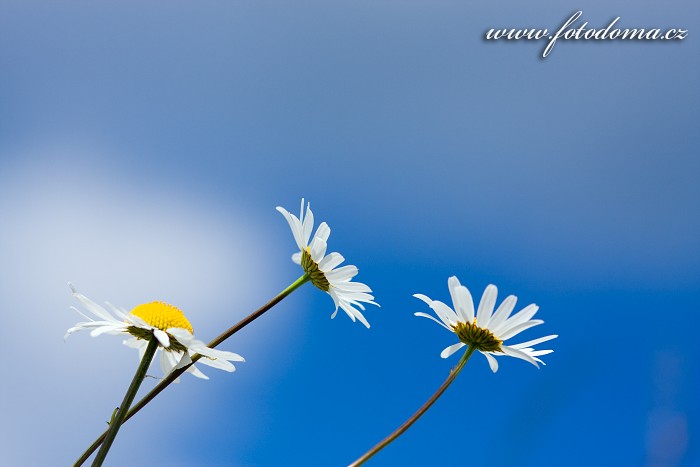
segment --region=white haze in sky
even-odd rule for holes
[[[277,290],[259,290],[257,278],[264,275],[271,284],[283,284],[266,264],[272,254],[262,230],[242,208],[218,207],[204,199],[192,199],[164,180],[138,180],[105,165],[90,165],[90,160],[54,154],[30,156],[27,163],[7,164],[7,155],[0,159],[0,266],[3,270],[0,285],[1,332],[4,351],[3,377],[0,389],[0,448],[2,465],[68,465],[104,427],[110,412],[120,401],[137,365],[136,352],[122,345],[120,336],[90,337],[88,333],[75,334],[64,343],[63,336],[68,327],[83,319],[68,307],[76,304],[69,294],[68,281],[99,304],[107,301],[128,309],[140,303],[158,299],[180,306],[193,324],[196,335],[206,342],[237,320],[249,307]],[[212,381],[188,380],[178,387],[221,382],[217,370],[204,368]],[[219,348],[240,352],[240,343],[228,341]],[[246,291],[245,298],[231,292],[237,287]],[[149,372],[160,377],[157,364]],[[130,428],[138,437],[139,423]],[[221,373],[228,379],[240,374]],[[147,380],[143,386],[150,388],[154,384]],[[273,208],[268,215],[276,220]]]

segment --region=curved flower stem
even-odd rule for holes
[[[431,397],[431,398],[422,405],[411,417],[392,433],[355,461],[348,467],[355,467],[360,466],[406,431],[409,427],[423,415],[444,392],[460,372],[468,360],[475,350],[475,347],[469,346],[461,358],[457,366],[452,369],[448,377],[445,381]]]
[[[302,285],[310,280],[309,276],[304,274],[270,301],[248,316],[224,332],[209,343],[207,347],[214,348],[259,317],[278,303]],[[165,377],[150,391],[139,401],[131,409],[126,415],[123,422],[127,421],[137,413],[169,385],[185,372],[192,365],[201,358],[201,355],[197,354],[192,356],[192,363],[175,369]],[[80,467],[89,457],[104,441],[109,430],[96,439],[93,443],[82,455],[75,463],[73,467]]]
[[[101,448],[94,460],[93,467],[100,467],[104,461],[121,425],[125,420],[126,415],[146,374],[152,360],[158,347],[158,341],[153,335],[149,342],[140,364],[119,408],[111,421]]]

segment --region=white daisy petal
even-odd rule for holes
[[[331,297],[333,300],[335,306],[335,310],[337,311],[339,306],[339,298],[335,288],[331,288],[328,292]]]
[[[151,326],[144,320],[141,317],[131,314],[128,317],[132,324],[133,324],[138,327],[145,329],[151,329]]]
[[[121,310],[116,307],[109,302],[105,302],[106,304],[111,310],[116,318],[123,321],[127,321],[129,320],[129,316]]]
[[[351,282],[346,282],[333,284],[335,289],[340,290],[344,293],[368,293],[373,291],[366,284],[357,282]]]
[[[183,352],[183,353],[180,359],[174,369],[179,369],[184,367],[192,363],[191,355],[190,357],[189,352]]]
[[[362,313],[358,312],[356,314],[358,320],[368,329],[370,328],[370,324],[369,323],[366,319]]]
[[[184,352],[181,354],[178,352],[173,352],[165,351],[161,349],[161,352],[165,354],[168,362],[168,367],[169,369],[167,373],[164,372],[164,375],[166,375],[173,371],[176,368],[183,357],[182,356],[188,352]]]
[[[99,317],[104,320],[109,321],[114,320],[114,317],[108,313],[105,309],[78,292],[73,292],[73,296],[86,308],[91,312]]]
[[[348,300],[347,298],[343,300],[353,306],[355,306],[364,311],[365,307],[360,301],[353,299]],[[370,300],[364,300],[364,303],[372,304],[376,306],[380,306],[378,304]],[[363,295],[367,295],[365,294],[360,294]]]
[[[103,334],[112,334],[122,332],[124,331],[124,327],[117,324],[108,324],[110,325],[99,326],[90,332],[91,337],[97,337]]]
[[[456,325],[459,321],[456,313],[448,306],[444,303],[440,301],[434,300],[430,306],[436,313],[441,320],[447,325]]]
[[[313,229],[314,219],[313,213],[310,208],[310,202],[307,205],[306,215],[303,220],[303,226],[302,224],[303,231],[303,235],[304,245],[309,245],[309,242],[311,235]]]
[[[502,334],[498,336],[501,340],[506,340],[522,332],[527,329],[545,323],[541,320],[531,320],[524,323],[518,325],[509,329],[509,330]]]
[[[210,378],[203,373],[194,365],[193,365],[188,368],[187,372],[191,373],[194,376],[201,379],[207,380]]]
[[[452,329],[444,324],[444,323],[440,321],[431,315],[425,313],[419,312],[414,313],[415,317],[416,316],[424,317],[432,320],[449,331],[453,332],[452,331]]]
[[[447,328],[451,330],[451,326],[457,323],[458,321],[456,314],[449,307],[443,303],[438,301],[434,301],[430,299],[426,296],[421,294],[414,294],[414,298],[415,297],[423,301],[430,306],[431,309],[433,309],[438,317]]]
[[[461,285],[457,277],[453,276],[448,279],[448,286],[454,307],[457,314],[462,322],[469,322],[473,321],[474,315],[474,309],[472,296],[467,288]]]
[[[351,317],[354,322],[356,319],[366,326],[366,328],[371,328],[368,322],[360,311],[353,307],[351,303],[341,300],[340,303],[340,307]]]
[[[284,216],[288,223],[293,234],[296,243],[300,250],[301,250],[306,246],[303,241],[303,235],[302,230],[299,219],[294,216],[281,207],[275,208]]]
[[[537,361],[527,353],[507,346],[502,346],[501,349],[504,353],[510,356],[522,359],[531,363],[535,366],[539,368]]]
[[[490,354],[487,352],[481,352],[486,358],[493,373],[496,373],[498,370],[498,363],[495,357],[494,357]]]
[[[204,343],[200,341],[195,341],[198,343],[189,346],[190,350],[212,359],[235,361],[242,362],[246,360],[241,356],[235,353],[226,351],[222,351],[214,349],[207,347]]]
[[[489,329],[494,330],[509,317],[513,310],[517,301],[517,297],[510,295],[505,299],[494,313],[490,321],[489,325]]]
[[[514,315],[507,319],[497,327],[491,327],[492,332],[497,334],[501,334],[505,333],[512,328],[529,320],[535,315],[538,310],[538,306],[534,304],[530,304]]]
[[[214,368],[220,369],[229,372],[235,371],[235,366],[226,360],[220,359],[212,359],[207,357],[203,357],[198,362]]]
[[[460,341],[459,343],[451,345],[443,350],[440,355],[443,359],[447,358],[454,354],[454,353],[466,345]]]
[[[551,335],[547,336],[532,340],[523,343],[512,345],[510,345],[510,347],[518,349],[522,349],[524,348],[533,346],[538,344],[544,342],[551,340],[558,337],[558,335]]]
[[[88,322],[79,323],[75,326],[67,330],[66,337],[69,335],[79,331],[84,330],[98,328],[105,326],[115,326],[116,324],[111,322],[101,321],[92,321]]]
[[[319,269],[323,272],[327,272],[333,269],[339,265],[344,261],[344,257],[340,254],[336,252],[332,252],[323,258],[319,263]],[[299,253],[300,257],[302,255]]]
[[[318,227],[315,234],[315,238],[319,238],[325,242],[327,242],[331,232],[330,228],[326,222],[322,222]]]
[[[172,368],[169,364],[167,354],[170,352],[162,351],[161,350],[160,360],[160,364],[161,372],[165,375],[169,374]]]
[[[312,260],[317,263],[324,257],[327,247],[326,243],[322,238],[315,237],[312,241],[310,247],[309,247]]]
[[[75,311],[83,317],[89,321],[93,321],[93,319],[88,316],[73,306],[70,306],[69,308]]]
[[[343,310],[354,323],[356,320],[355,314],[348,310],[347,304],[343,303],[345,302],[341,302],[339,303],[340,307],[339,308]],[[331,319],[334,319],[336,315],[338,310],[337,310],[331,315]]]
[[[167,328],[167,333],[176,338],[178,342],[186,346],[193,341],[194,337],[187,329],[181,328]]]
[[[497,296],[497,290],[496,285],[490,284],[485,289],[478,307],[476,319],[476,322],[479,327],[487,328],[491,318],[496,300]]]
[[[347,265],[330,271],[324,274],[326,278],[330,283],[348,281],[353,277],[358,274],[358,270],[356,266],[352,265]]]
[[[413,296],[423,301],[429,306],[433,305],[432,304],[432,300],[428,297],[426,295],[420,294],[414,294]]]
[[[123,344],[131,348],[137,349],[138,348],[142,346],[145,342],[134,337],[134,338],[129,339],[123,341]]]
[[[167,333],[162,330],[158,329],[154,329],[153,332],[154,335],[158,340],[161,345],[166,348],[170,347],[170,339]]]

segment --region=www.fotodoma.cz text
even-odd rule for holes
[[[677,28],[620,28],[616,26],[621,17],[616,17],[605,28],[588,28],[588,22],[577,25],[579,18],[584,14],[581,10],[573,14],[553,33],[549,29],[525,28],[519,28],[490,29],[484,34],[485,39],[490,41],[501,40],[546,40],[547,44],[543,50],[542,57],[545,58],[550,54],[558,40],[610,40],[665,41],[684,40],[689,30]]]

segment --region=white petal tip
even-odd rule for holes
[[[412,296],[422,301],[430,306],[431,305],[433,301],[428,297],[426,295],[417,293]]]

